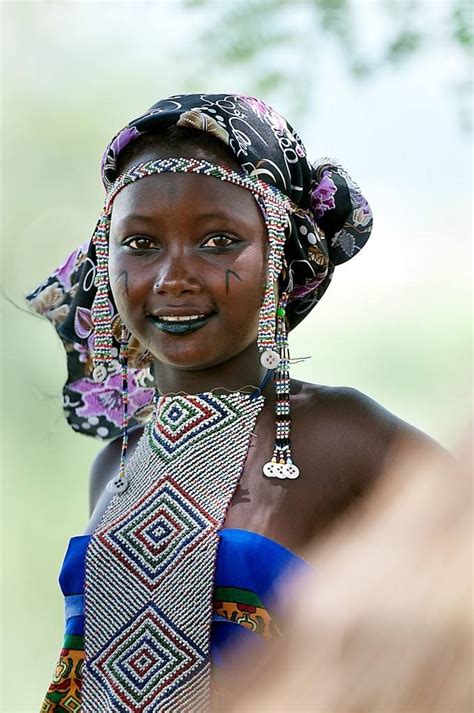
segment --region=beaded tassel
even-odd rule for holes
[[[95,284],[97,289],[92,308],[92,318],[94,325],[94,348],[93,361],[94,365],[93,376],[94,381],[104,381],[107,375],[106,363],[111,360],[112,338],[112,317],[109,299],[108,260],[108,247],[110,223],[110,216],[104,208],[93,236],[97,259],[97,269]]]
[[[283,252],[286,236],[285,231],[287,224],[287,214],[283,206],[268,196],[260,201],[263,208],[270,247],[269,251],[267,279],[264,297],[260,313],[257,345],[261,355],[262,365],[268,368],[275,368],[278,364],[275,337],[276,310],[275,303],[274,288],[282,268]]]
[[[282,479],[294,479],[298,477],[299,470],[292,460],[290,440],[291,421],[290,410],[290,387],[289,364],[289,351],[286,324],[286,305],[288,297],[287,293],[282,293],[276,312],[277,316],[276,339],[279,359],[279,363],[275,373],[276,396],[275,415],[275,445],[271,461],[264,465],[263,472],[268,477],[274,477]]]
[[[128,381],[128,343],[130,335],[125,325],[122,324],[120,346],[120,358],[122,381],[122,401],[123,413],[122,426],[123,430],[119,472],[107,485],[107,491],[115,493],[122,493],[127,489],[129,482],[126,473],[126,458],[128,447],[128,431],[129,417],[128,408],[129,404]]]

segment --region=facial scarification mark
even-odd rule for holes
[[[230,275],[234,275],[240,282],[241,278],[235,271],[228,269],[226,271],[226,293],[230,292],[229,291],[229,287]]]
[[[116,285],[122,277],[123,278],[124,285],[124,291],[127,296],[128,296],[128,274],[126,270],[125,270],[120,273],[116,279]]]

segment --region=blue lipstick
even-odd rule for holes
[[[160,331],[171,334],[179,335],[188,334],[198,330],[207,324],[213,315],[211,314],[196,319],[184,320],[182,317],[179,321],[168,320],[170,319],[164,320],[159,317],[147,317]]]

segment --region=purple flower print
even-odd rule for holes
[[[88,242],[85,243],[71,253],[63,264],[53,273],[65,290],[66,291],[71,289],[71,277],[77,268],[77,262],[80,255],[86,254],[89,246]]]
[[[90,309],[79,306],[76,309],[74,317],[74,328],[77,335],[82,339],[87,339],[91,334],[94,328],[91,311]]]
[[[85,418],[93,416],[105,416],[107,420],[119,427],[122,427],[123,412],[121,391],[122,385],[122,374],[113,374],[105,382],[97,383],[90,379],[84,378],[75,382],[73,388],[83,396],[84,406],[77,409],[77,415]],[[130,415],[150,402],[153,397],[154,389],[145,389],[138,387],[134,373],[129,372],[129,411]]]
[[[101,163],[101,170],[103,174],[104,172],[107,158],[110,152],[116,158],[123,149],[134,139],[139,136],[141,132],[134,127],[128,127],[119,133],[119,134],[112,142],[103,155]]]
[[[91,358],[91,354],[89,348],[80,344],[76,342],[73,346],[74,351],[78,352],[79,356],[79,362],[83,363],[87,363]]]
[[[241,95],[239,98],[247,103],[258,116],[267,118],[272,126],[277,129],[282,130],[286,129],[286,123],[283,117],[277,112],[262,101],[254,97]]]
[[[295,147],[295,151],[298,157],[303,158],[306,156],[305,151],[302,146],[298,143],[296,143]]]
[[[74,316],[74,329],[76,334],[80,340],[85,341],[87,340],[87,346],[91,354],[94,349],[95,339],[94,324],[92,318],[92,313],[90,309],[79,306],[76,309]],[[114,314],[113,306],[109,299],[108,303],[111,314]]]
[[[372,212],[370,207],[367,201],[363,195],[358,191],[350,189],[351,197],[354,205],[363,212],[364,215],[372,217]]]
[[[89,356],[93,354],[95,342],[95,336],[94,325],[92,319],[92,312],[87,308],[79,306],[76,309],[74,317],[74,328],[75,332],[81,341],[82,344],[85,340],[87,345],[85,349],[89,354]],[[80,358],[80,362],[87,362],[87,357],[83,353]]]
[[[290,302],[296,299],[301,299],[314,291],[319,285],[323,281],[327,274],[327,270],[316,274],[316,277],[305,284],[297,287],[292,290],[289,296],[289,302]]]
[[[329,171],[325,171],[321,180],[311,194],[311,207],[316,218],[322,217],[326,211],[335,208],[335,201],[334,196],[336,192],[337,188],[329,174]]]

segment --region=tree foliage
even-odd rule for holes
[[[188,9],[196,13],[205,10],[214,20],[203,29],[201,39],[211,59],[223,66],[249,65],[259,69],[248,73],[252,78],[252,91],[268,96],[283,90],[297,103],[317,82],[318,55],[322,52],[337,52],[343,59],[346,69],[355,80],[368,81],[385,68],[401,66],[423,52],[442,46],[448,56],[457,55],[461,69],[454,85],[461,121],[465,128],[471,125],[470,99],[472,84],[473,4],[468,0],[446,0],[440,3],[427,0],[380,0],[373,2],[352,0],[183,0]],[[376,14],[381,31],[377,37],[371,36],[364,22],[367,12]]]

